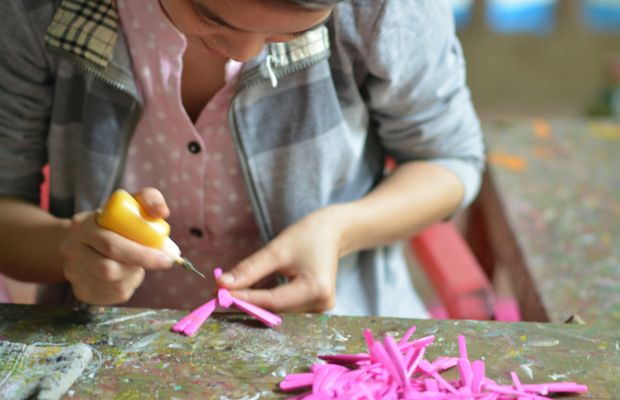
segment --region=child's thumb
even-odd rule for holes
[[[251,286],[278,269],[279,263],[273,252],[268,247],[264,247],[239,263],[233,268],[225,273],[218,279],[218,283],[222,286],[231,289],[244,289]]]

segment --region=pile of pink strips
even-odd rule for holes
[[[213,312],[219,306],[223,308],[229,308],[233,306],[259,320],[268,326],[272,327],[280,325],[282,321],[281,317],[252,304],[232,296],[228,289],[224,288],[219,288],[216,297],[193,311],[178,322],[172,328],[172,330],[190,336],[194,335]],[[217,280],[222,274],[222,270],[218,268],[214,270],[214,275]]]
[[[415,330],[414,326],[409,329],[401,340],[397,342],[390,336],[386,336],[382,343],[374,340],[370,329],[363,332],[370,353],[330,355],[318,356],[327,364],[314,364],[309,373],[290,374],[279,384],[282,391],[311,390],[290,399],[382,399],[437,400],[441,399],[488,400],[535,400],[550,399],[544,395],[555,393],[585,393],[588,387],[571,382],[559,382],[539,384],[522,384],[515,372],[511,372],[512,385],[501,385],[485,376],[485,363],[481,360],[469,361],[464,336],[458,338],[460,357],[441,357],[432,362],[424,358],[426,350],[436,339],[433,335],[414,340],[410,340]],[[439,373],[457,366],[460,379],[453,381],[446,381]]]

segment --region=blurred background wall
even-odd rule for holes
[[[468,80],[477,109],[482,116],[580,116],[590,108],[596,108],[602,90],[607,86],[610,72],[608,65],[613,57],[620,57],[620,32],[605,26],[599,33],[594,26],[587,26],[584,20],[584,0],[556,0],[553,25],[546,34],[540,32],[500,34],[488,23],[486,14],[487,0],[472,0],[469,22],[458,31],[467,61]],[[620,8],[620,1],[608,0],[602,3]],[[520,3],[514,0],[502,3]],[[528,3],[528,0],[522,0],[520,4]],[[536,17],[530,16],[529,22]]]

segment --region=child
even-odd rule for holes
[[[169,218],[173,238],[193,264],[208,277],[217,265],[228,271],[219,281],[241,298],[276,311],[327,311],[339,314],[423,317],[427,315],[411,284],[400,247],[391,244],[457,212],[471,202],[478,189],[483,161],[482,136],[466,85],[463,59],[446,1],[404,0],[107,0],[9,1],[0,2],[0,196],[0,271],[17,279],[46,283],[39,301],[67,302],[74,299],[93,304],[121,304],[129,306],[191,308],[211,298],[215,285],[171,265],[161,251],[143,247],[96,225],[96,211],[116,188],[123,187],[134,193],[150,215]],[[37,208],[42,166],[50,162],[50,213]],[[385,157],[391,156],[399,165],[388,177],[383,174]],[[274,287],[272,276],[287,278]]]

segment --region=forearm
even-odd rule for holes
[[[404,239],[420,231],[426,227],[449,216],[459,205],[463,197],[464,189],[460,180],[446,168],[426,162],[411,162],[400,166],[373,191],[358,201],[335,206],[332,210],[341,230],[340,255],[344,256],[355,251],[378,246]]]
[[[59,249],[68,232],[70,221],[56,218],[35,206],[19,200],[7,199],[0,199],[0,272],[18,280],[34,282],[56,282],[65,280],[62,270],[62,262]]]

